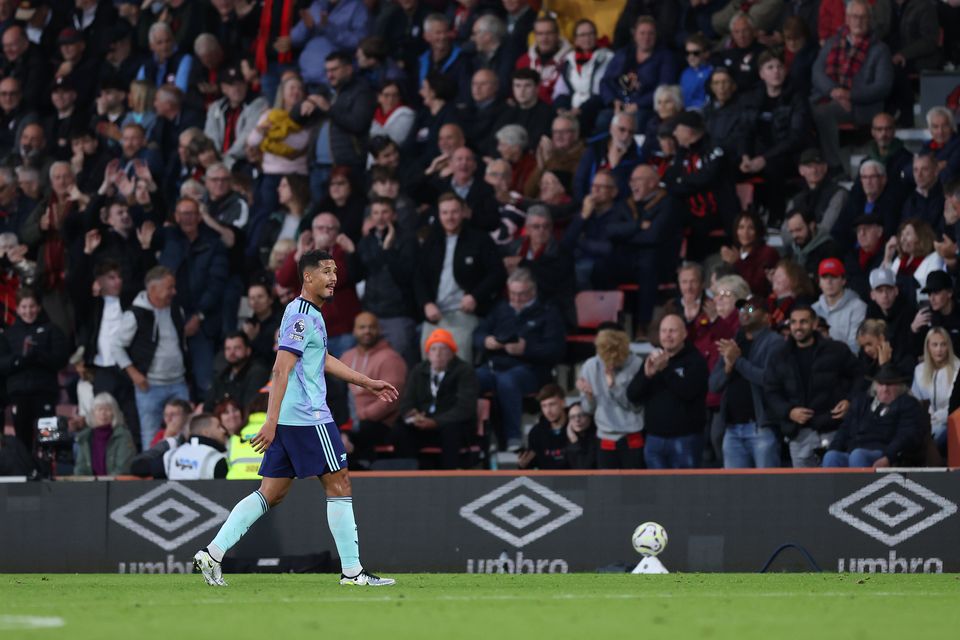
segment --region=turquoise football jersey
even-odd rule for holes
[[[327,335],[324,321],[319,307],[299,296],[287,305],[281,322],[278,340],[278,348],[298,356],[298,360],[287,381],[287,388],[281,404],[278,424],[294,426],[312,426],[325,424],[333,421],[327,403],[324,373],[327,350]]]

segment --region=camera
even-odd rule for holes
[[[44,445],[51,446],[69,442],[71,441],[71,436],[68,429],[67,417],[40,417],[37,422],[37,441],[39,445]]]
[[[501,344],[509,344],[519,342],[519,338],[518,334],[514,332],[515,333],[501,334],[494,336],[497,341]]]

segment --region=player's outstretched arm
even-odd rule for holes
[[[325,361],[325,372],[330,374],[346,382],[365,388],[374,393],[381,401],[392,402],[397,400],[399,396],[397,389],[387,381],[381,380],[374,380],[354,370],[336,358],[328,354]]]
[[[269,447],[275,436],[281,404],[286,390],[290,373],[296,364],[298,357],[294,354],[285,350],[279,350],[271,374],[271,385],[268,400],[267,417],[262,427],[250,442],[255,451],[262,453]]]

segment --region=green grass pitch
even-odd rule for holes
[[[334,575],[232,575],[226,588],[207,587],[199,575],[28,575],[0,575],[0,639],[143,640],[228,639],[289,640],[301,638],[481,638],[485,640],[559,638],[752,639],[776,640],[960,638],[960,575],[778,574],[681,574],[646,576],[599,574],[545,575],[463,575],[397,574],[398,585],[385,588],[340,587]]]

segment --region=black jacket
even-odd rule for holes
[[[697,349],[688,343],[676,354],[670,358],[666,368],[649,378],[642,366],[627,388],[627,397],[633,404],[644,406],[644,430],[647,434],[663,437],[676,437],[701,433],[704,427],[706,411],[705,405],[709,374],[706,361]]]
[[[828,449],[848,453],[857,448],[882,451],[893,466],[917,464],[920,460],[924,429],[929,430],[929,421],[919,401],[906,392],[885,407],[872,408],[874,398],[865,393],[857,394],[853,399],[851,406]]]
[[[400,400],[398,412],[402,416],[413,410],[420,410],[438,422],[439,428],[458,428],[469,434],[475,427],[477,418],[476,411],[479,394],[479,385],[473,367],[455,356],[449,364],[445,374],[438,387],[434,411],[430,413],[429,408],[434,402],[430,386],[431,364],[427,361],[423,361],[414,366],[408,375],[403,395]]]
[[[412,280],[414,276],[414,268],[418,247],[415,237],[404,233],[396,227],[396,236],[389,248],[383,248],[383,238],[374,230],[362,238],[357,246],[359,269],[355,279],[365,281],[365,289],[362,303],[364,309],[373,313],[379,318],[416,317]]]
[[[632,201],[637,213],[637,218],[617,221],[608,226],[608,233],[615,243],[626,245],[625,250],[650,249],[656,250],[657,282],[670,282],[675,278],[682,237],[681,231],[687,215],[682,202],[661,189],[656,192],[645,202]]]
[[[542,415],[527,435],[527,448],[535,454],[533,459],[528,468],[537,469],[571,469],[567,456],[567,450],[570,443],[567,437],[565,426],[558,431],[554,431]]]
[[[516,105],[507,107],[501,114],[499,119],[494,123],[493,132],[499,131],[503,127],[509,124],[519,124],[527,130],[528,136],[527,150],[534,151],[543,135],[550,136],[553,119],[556,115],[555,110],[552,106],[538,100],[531,109],[523,109]]]
[[[477,302],[476,315],[484,315],[494,304],[506,279],[506,272],[496,247],[488,235],[475,229],[464,226],[460,232],[455,250],[453,268],[454,279],[464,292],[473,296]],[[435,225],[420,250],[414,283],[415,293],[419,314],[428,302],[435,302],[446,250],[446,234],[439,225]]]
[[[902,222],[912,218],[918,218],[926,222],[937,232],[942,232],[945,222],[943,216],[945,198],[942,184],[938,180],[925,197],[914,188],[907,196],[903,204],[900,220]]]
[[[36,393],[55,393],[59,387],[57,375],[59,370],[66,365],[69,354],[69,344],[65,335],[53,324],[48,321],[41,315],[33,324],[27,325],[18,317],[13,325],[0,331],[0,375],[5,379],[6,391],[9,395]]]
[[[865,268],[860,267],[859,254],[859,249],[848,250],[843,259],[846,275],[847,287],[853,291],[864,300],[869,300],[869,294],[871,289],[869,285],[869,275],[871,271],[881,266],[883,261],[883,243],[881,243],[880,248],[867,262]],[[901,295],[905,294],[901,290]]]
[[[707,133],[716,144],[722,147],[727,154],[735,156],[739,149],[744,129],[747,125],[744,119],[744,113],[738,98],[735,96],[722,107],[711,99],[704,107],[703,114]]]
[[[104,305],[104,298],[100,296],[96,297],[89,295],[90,288],[88,284],[86,290],[88,294],[82,301],[82,305],[78,302],[76,309],[78,319],[76,341],[78,346],[84,347],[84,362],[87,367],[93,366],[99,348],[98,341],[103,317]],[[130,309],[130,300],[124,300],[121,296],[121,309],[123,313]]]
[[[549,380],[552,367],[561,361],[565,352],[565,329],[562,318],[555,307],[537,300],[518,313],[505,301],[499,302],[488,315],[481,320],[474,333],[474,353],[483,352],[483,363],[496,371],[505,371],[517,366],[525,365],[532,367],[543,385]],[[502,343],[515,342],[521,337],[526,343],[524,355],[514,357],[503,350],[486,351],[483,344],[486,336],[493,336]]]
[[[218,402],[227,397],[232,398],[239,402],[241,407],[247,407],[250,402],[256,398],[264,384],[268,381],[270,370],[252,356],[244,365],[239,372],[235,374],[232,366],[228,364],[223,371],[214,377],[204,405],[205,411],[212,411]]]
[[[573,257],[570,251],[552,239],[540,254],[529,259],[523,252],[518,267],[529,269],[537,284],[538,298],[551,303],[560,310],[569,328],[576,328],[576,315],[574,299],[576,292],[576,283]]]
[[[363,79],[353,78],[337,90],[336,98],[331,105],[328,113],[331,121],[330,134],[330,141],[332,156],[336,164],[353,166],[357,167],[362,166],[366,159],[366,144],[370,123],[377,105],[375,93]]]
[[[497,229],[500,223],[499,203],[496,199],[493,187],[486,183],[482,174],[478,172],[474,177],[470,187],[464,199],[471,212],[471,217],[464,222],[477,229],[488,232]],[[437,197],[446,192],[454,192],[452,185],[452,175],[440,180],[430,180],[430,185],[436,196],[430,199],[435,202]]]
[[[854,247],[856,230],[852,222],[860,216],[867,214],[867,199],[858,181],[852,190],[844,208],[831,231],[834,237],[843,250]],[[889,180],[884,190],[873,204],[873,210],[869,215],[877,216],[884,226],[884,236],[889,237],[895,234],[901,218],[902,207],[906,194],[903,188],[895,180]]]
[[[156,326],[156,315],[154,310],[135,305],[131,309],[137,321],[137,329],[126,351],[134,367],[146,377],[159,344],[159,333]],[[185,319],[183,310],[179,305],[173,304],[170,308],[171,316],[178,338],[179,347],[184,359],[184,363],[187,364],[187,344],[184,332]],[[187,365],[187,374],[191,372]]]
[[[501,99],[496,99],[482,108],[472,102],[467,105],[461,105],[459,109],[459,118],[462,123],[467,144],[480,155],[493,157],[497,156],[494,125],[507,107]]]
[[[853,387],[862,375],[857,358],[844,343],[822,337],[815,333],[813,349],[813,359],[809,379],[802,381],[800,368],[797,361],[797,345],[792,336],[772,355],[764,376],[764,387],[771,419],[778,423],[784,436],[792,439],[802,426],[789,419],[790,410],[796,407],[805,407],[814,410],[814,416],[803,426],[812,428],[819,432],[830,432],[838,428],[839,422],[831,417],[831,410],[842,400],[847,399]]]
[[[761,155],[769,161],[780,157],[793,162],[810,138],[813,124],[807,97],[785,86],[779,97],[773,99],[772,109],[767,102],[766,87],[762,84],[753,91],[745,96],[741,104],[747,125],[740,152],[751,157]]]
[[[709,229],[724,229],[729,233],[735,212],[740,208],[734,185],[734,174],[731,163],[735,160],[727,156],[723,148],[714,144],[705,133],[700,139],[688,148],[678,147],[676,156],[663,177],[663,183],[670,194],[685,200],[692,218],[703,220],[702,227]]]
[[[867,307],[866,318],[884,320],[887,326],[886,333],[887,340],[893,345],[895,350],[900,348],[914,358],[913,347],[913,335],[910,326],[917,313],[917,306],[901,291],[898,295],[889,313],[885,314],[873,300],[867,299]],[[904,374],[910,374],[912,371],[903,371]]]

